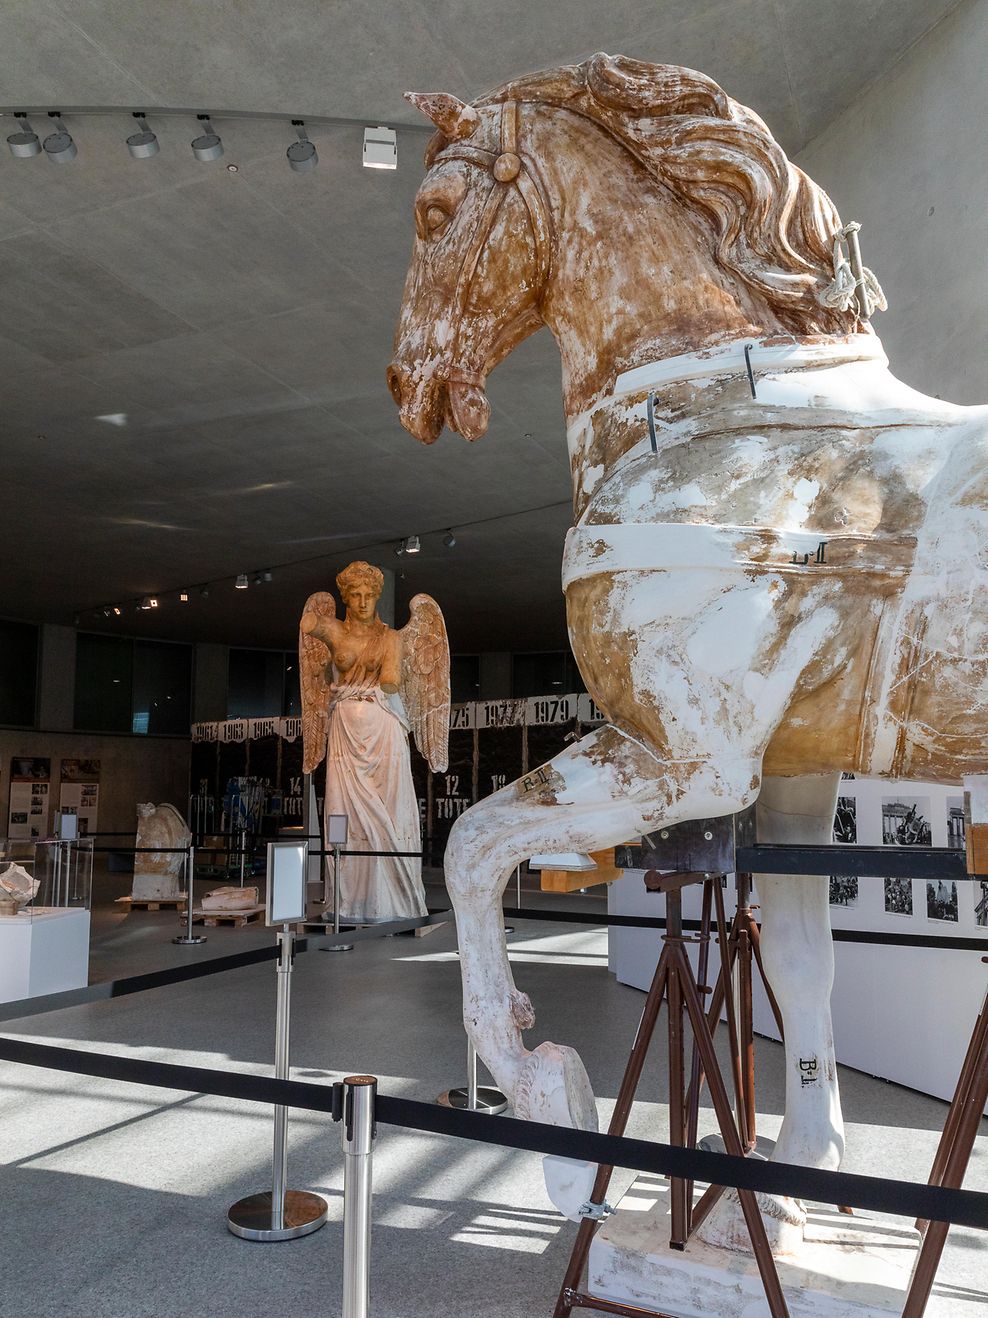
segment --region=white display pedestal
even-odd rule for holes
[[[31,916],[24,914],[0,917],[0,1002],[8,1002],[87,986],[88,980],[90,924],[90,911],[80,908],[36,908]]]
[[[618,1209],[596,1233],[589,1254],[588,1291],[596,1296],[645,1308],[655,1308],[678,1318],[770,1318],[754,1257],[708,1246],[694,1238],[683,1252],[669,1249],[669,1184],[660,1177],[641,1176],[622,1199]],[[791,1318],[888,1318],[901,1312],[920,1237],[914,1229],[858,1216],[852,1218],[827,1209],[811,1208],[804,1246],[798,1257],[775,1260]],[[949,1318],[949,1298],[932,1296],[926,1318]]]

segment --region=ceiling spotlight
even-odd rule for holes
[[[78,154],[77,148],[70,134],[62,122],[58,111],[48,113],[55,125],[56,131],[45,138],[43,144],[45,153],[52,162],[58,164],[67,163],[76,158]]]
[[[179,603],[188,603],[190,598],[188,592],[182,591],[179,595]]]
[[[104,607],[102,610],[102,615],[107,618],[111,617],[112,612],[109,607]]]
[[[443,543],[446,548],[453,548],[457,544],[453,530],[449,529],[443,538]]]
[[[148,158],[157,154],[160,148],[158,140],[155,134],[149,127],[144,112],[133,112],[133,118],[137,120],[141,130],[127,137],[126,144],[132,157],[139,159]]]
[[[382,126],[374,128],[365,128],[363,142],[363,166],[369,168],[395,170],[397,166],[397,139],[395,130]]]
[[[269,570],[265,570],[262,574],[262,578],[263,582],[268,583],[272,582],[272,572]]]
[[[200,587],[199,592],[201,598],[208,598],[209,594],[209,587],[205,585]]]
[[[14,114],[20,131],[8,136],[6,140],[11,153],[15,158],[28,158],[35,157],[41,154],[41,147],[38,136],[31,128],[26,115],[22,114]]]
[[[115,616],[121,616],[122,611],[119,606],[114,606],[112,611]]]
[[[151,597],[149,602],[150,604],[150,608],[154,609],[159,606],[159,601],[156,597]]]
[[[239,590],[244,590],[248,589],[248,579],[246,573],[241,573],[237,575],[235,583],[235,588]]]
[[[145,611],[149,610],[153,607],[151,599],[149,596],[144,596],[137,607],[141,611]]]
[[[406,537],[405,546],[405,552],[410,555],[418,554],[421,549],[420,540],[417,535]]]
[[[394,552],[396,556],[402,556],[406,551],[405,541],[403,540],[396,543],[394,547]]]
[[[314,168],[318,162],[318,157],[315,145],[308,139],[303,120],[293,120],[292,124],[296,131],[298,137],[298,141],[290,145],[286,153],[288,161],[292,170],[298,172],[306,172]]]
[[[202,125],[204,130],[202,134],[191,141],[191,148],[196,159],[203,162],[215,160],[223,156],[224,150],[221,139],[214,131],[208,114],[201,114],[196,117]]]
[[[253,584],[256,586],[262,584],[263,579],[261,574],[258,570],[253,576]]]
[[[81,619],[79,614],[74,614],[74,624],[77,628],[80,624]]]

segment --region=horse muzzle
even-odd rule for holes
[[[393,361],[387,371],[388,387],[398,407],[402,426],[422,442],[430,444],[436,441],[446,425],[471,442],[478,439],[486,433],[490,417],[490,407],[480,376],[454,371],[444,376],[437,371],[424,380],[415,380],[408,369]]]

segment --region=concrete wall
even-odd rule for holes
[[[831,194],[844,221],[860,220],[863,262],[874,270],[886,293],[890,310],[876,315],[874,325],[886,348],[894,374],[920,391],[958,403],[971,404],[988,401],[985,361],[988,351],[988,190],[985,171],[985,126],[988,121],[988,80],[985,76],[985,53],[988,48],[988,0],[968,0],[940,23],[796,158],[799,165]]]
[[[119,736],[103,734],[0,729],[0,836],[5,836],[9,809],[10,761],[12,756],[40,756],[51,758],[53,810],[57,808],[60,780],[60,763],[63,758],[99,758],[101,766],[98,826],[100,830],[125,831],[136,827],[136,802],[141,801],[171,801],[185,816],[188,802],[190,738]]]

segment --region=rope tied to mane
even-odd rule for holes
[[[859,222],[851,221],[836,231],[833,244],[833,257],[834,279],[822,293],[819,298],[824,305],[846,312],[857,302],[863,318],[868,320],[875,310],[887,310],[887,300],[875,274],[868,268],[861,265],[856,236],[861,227]],[[852,265],[858,265],[857,275]]]

